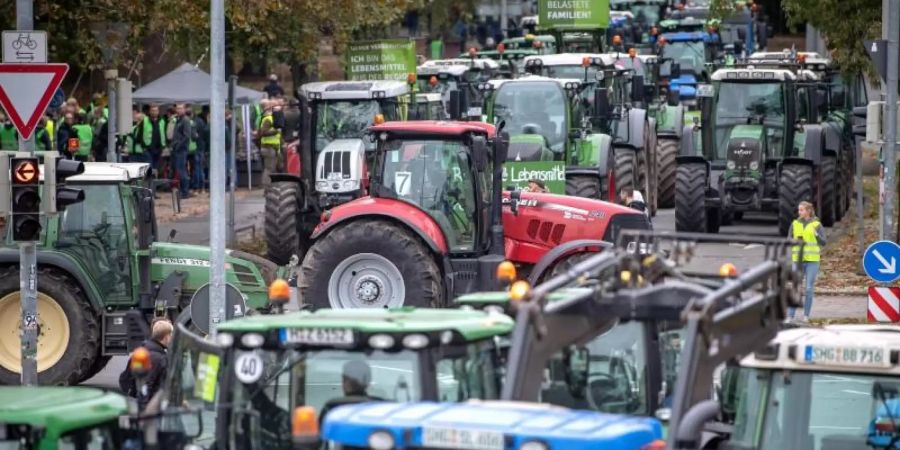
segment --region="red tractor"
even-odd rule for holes
[[[590,252],[600,251],[614,242],[621,228],[650,229],[649,221],[642,212],[598,200],[541,193],[502,190],[503,167],[510,138],[503,131],[495,136],[495,126],[478,122],[450,122],[418,121],[410,122],[389,122],[369,128],[369,137],[377,142],[368,195],[325,211],[312,235],[313,242],[303,261],[299,283],[302,300],[314,308],[396,307],[403,305],[446,307],[452,298],[465,293],[499,288],[495,275],[497,265],[505,259],[513,261],[534,283]]]

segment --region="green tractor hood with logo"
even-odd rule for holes
[[[737,125],[731,131],[726,146],[726,164],[725,179],[731,181],[738,177],[741,181],[758,180],[762,177],[763,159],[766,152],[766,135],[765,127],[761,125]]]

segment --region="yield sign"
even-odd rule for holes
[[[46,109],[54,94],[59,87],[68,69],[68,64],[0,64],[0,104],[23,139],[30,138],[40,118]]]

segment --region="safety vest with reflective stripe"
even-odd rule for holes
[[[802,262],[820,262],[820,249],[816,234],[817,227],[821,226],[819,220],[814,220],[805,225],[798,220],[794,220],[792,226],[792,237],[798,240],[802,240],[805,244],[803,247]],[[795,263],[799,261],[800,246],[794,246],[792,249],[792,259]]]
[[[78,139],[79,144],[75,154],[78,156],[86,156],[90,155],[91,151],[93,131],[89,124],[77,124],[72,127],[75,129]]]
[[[274,121],[272,113],[268,113],[263,116],[262,121],[260,125],[260,129],[262,129],[262,125],[268,121],[270,128],[275,130],[277,132],[275,134],[261,137],[261,144],[267,146],[275,147],[276,149],[280,147],[281,141],[281,132],[274,128]]]

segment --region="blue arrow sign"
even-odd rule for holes
[[[898,265],[898,260],[900,260],[900,246],[891,241],[883,240],[871,244],[866,250],[863,256],[863,264],[866,274],[875,281],[881,283],[888,283],[893,281],[900,277],[900,273]]]

